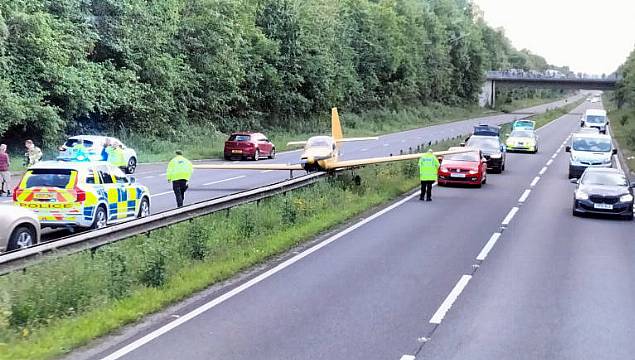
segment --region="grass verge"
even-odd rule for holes
[[[608,113],[613,138],[615,138],[618,143],[624,159],[626,162],[628,167],[631,172],[635,171],[635,108],[626,108],[618,109],[614,102],[611,100],[609,95],[605,94],[603,97],[603,103]]]
[[[418,185],[418,173],[416,161],[367,167],[356,172],[363,180],[357,185],[348,172],[302,189],[264,200],[257,204],[245,205],[199,218],[190,223],[185,222],[103,247],[94,252],[87,251],[29,267],[27,272],[13,273],[0,278],[0,359],[49,359],[61,355],[189,296],[256,264],[261,263],[361,213],[395,198]],[[434,149],[445,149],[459,142],[458,138],[434,145]]]

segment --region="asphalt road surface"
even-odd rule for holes
[[[573,185],[567,180],[567,155],[563,148],[571,132],[579,126],[579,114],[591,104],[585,103],[569,114],[539,130],[540,150],[539,154],[508,154],[507,170],[502,175],[490,175],[484,188],[435,188],[432,203],[418,201],[415,194],[249,280],[199,298],[183,306],[161,314],[153,322],[71,355],[72,359],[472,359],[628,359],[635,353],[635,343],[630,341],[634,333],[635,273],[629,257],[633,252],[633,222],[606,219],[574,218],[571,214]]]

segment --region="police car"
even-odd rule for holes
[[[69,138],[63,145],[59,147],[59,153],[57,159],[67,161],[81,161],[78,157],[79,155],[76,148],[77,144],[83,144],[86,153],[80,155],[88,158],[85,160],[94,161],[100,161],[104,159],[103,155],[104,145],[107,141],[112,145],[119,144],[122,146],[124,156],[125,166],[122,166],[122,170],[129,174],[134,174],[137,164],[137,155],[135,150],[126,146],[119,139],[111,137],[91,135],[77,135]]]
[[[59,227],[102,228],[111,223],[116,223],[135,218],[148,216],[150,212],[150,193],[146,187],[136,183],[134,178],[128,178],[120,169],[105,162],[81,162],[43,161],[29,168],[23,176],[13,195],[14,202],[20,206],[34,211],[38,216],[42,227]]]

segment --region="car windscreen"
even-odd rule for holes
[[[597,115],[587,115],[586,118],[586,122],[592,124],[601,124],[605,122],[605,116]]]
[[[487,138],[481,137],[477,138],[472,136],[467,142],[466,146],[476,148],[483,150],[494,150],[498,151],[500,146],[499,140],[497,137]]]
[[[515,127],[533,127],[534,125],[532,121],[516,121],[514,124]]]
[[[66,188],[71,180],[74,170],[68,169],[34,169],[26,172],[25,176],[26,178],[26,188],[41,187],[45,187]]]
[[[572,144],[572,148],[577,151],[602,152],[608,152],[612,150],[612,145],[610,139],[590,138],[574,138]]]
[[[460,161],[464,161],[475,162],[479,161],[479,156],[478,152],[467,152],[465,153],[461,153],[445,155],[443,159],[445,160]]]
[[[78,144],[83,142],[83,145],[88,148],[93,146],[94,143],[93,142],[88,140],[74,139],[69,139],[65,142],[65,146],[68,147],[73,147]]]
[[[236,142],[245,141],[250,141],[251,137],[250,135],[240,134],[232,134],[228,140],[229,141],[238,141]]]
[[[311,138],[306,144],[310,147],[330,147],[332,143],[333,142],[330,142],[328,138]]]
[[[581,180],[581,184],[588,185],[593,185],[616,186],[627,186],[627,181],[625,176],[621,174],[601,172],[587,172]]]
[[[533,132],[525,130],[514,130],[510,135],[510,137],[515,137],[526,138],[533,137]]]

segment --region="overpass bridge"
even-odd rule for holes
[[[614,90],[620,78],[614,76],[599,78],[569,77],[559,77],[540,74],[524,73],[514,73],[498,71],[492,71],[487,73],[486,80],[482,90],[480,102],[482,106],[495,106],[495,96],[497,88],[516,88],[520,87],[527,88],[542,88],[565,89],[590,90]]]

